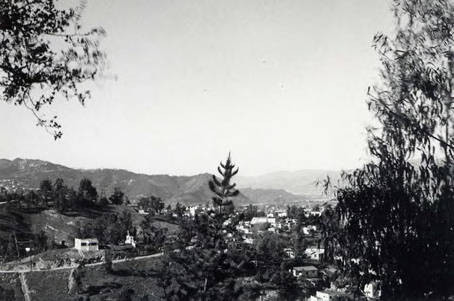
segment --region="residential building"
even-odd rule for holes
[[[319,261],[321,260],[324,254],[325,250],[322,248],[310,247],[312,248],[307,248],[304,253],[307,256],[312,260]]]
[[[130,235],[129,231],[127,231],[127,233],[125,241],[125,245],[130,245],[134,247],[134,248],[136,247],[136,243],[134,237],[135,236]]]
[[[94,238],[89,238],[85,239],[75,238],[75,242],[74,247],[76,250],[83,251],[98,251],[99,249],[99,243],[98,239]]]
[[[307,235],[311,234],[312,231],[316,231],[317,229],[318,228],[314,225],[307,225],[309,226],[305,226],[302,228],[303,234]]]
[[[268,223],[272,226],[275,227],[276,225],[276,218],[262,217],[253,217],[250,223],[252,225],[263,224]]]
[[[285,248],[284,251],[287,255],[288,257],[292,259],[295,258],[295,251],[294,253],[293,249],[289,248]]]
[[[380,286],[378,282],[371,282],[367,284],[366,284],[364,288],[364,295],[369,299],[380,299],[381,295],[381,293]]]
[[[287,212],[285,211],[281,211],[277,212],[279,218],[287,218]]]
[[[303,277],[306,278],[316,278],[318,275],[318,269],[314,266],[300,266],[292,268],[292,272],[293,276],[297,278]]]
[[[323,291],[317,291],[315,296],[310,296],[308,300],[311,301],[339,301],[350,300],[349,296],[346,293],[338,291],[332,290],[327,290]]]

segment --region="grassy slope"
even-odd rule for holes
[[[23,216],[19,211],[9,208],[3,205],[0,208],[0,238],[7,240],[12,233],[16,233],[20,239],[22,233],[25,237],[30,234],[30,229],[29,225],[25,220]]]
[[[0,238],[7,240],[10,234],[14,232],[18,235],[18,240],[21,237],[27,237],[32,233],[39,233],[42,229],[50,237],[59,243],[64,240],[68,246],[72,246],[77,232],[77,223],[85,224],[93,221],[97,217],[104,213],[117,213],[121,211],[126,211],[131,213],[133,219],[133,223],[136,227],[143,221],[144,217],[139,214],[133,209],[127,206],[123,205],[121,206],[112,206],[106,207],[104,211],[84,210],[84,212],[77,212],[65,214],[61,214],[54,210],[46,210],[36,213],[28,213],[13,209],[7,208],[7,206],[0,206]]]
[[[67,294],[68,290],[68,278],[71,270],[60,270],[49,272],[36,272],[28,273],[24,276],[26,277],[30,292],[30,296],[32,300],[71,300]]]
[[[90,300],[116,300],[122,290],[132,288],[135,293],[135,297],[138,300],[145,295],[149,295],[149,300],[161,300],[162,291],[158,286],[155,278],[145,278],[137,274],[137,271],[145,271],[155,267],[159,262],[158,258],[140,260],[115,264],[114,269],[117,273],[111,274],[106,272],[103,266],[86,267],[83,281],[83,286],[89,288],[94,294],[90,296]],[[69,268],[64,270],[50,271],[45,271],[26,273],[26,277],[32,300],[45,300],[49,301],[72,300],[77,300],[80,296],[76,294],[68,295],[68,281],[71,271]],[[0,274],[0,286],[10,289],[14,289],[17,300],[24,300],[19,279],[19,274]],[[107,297],[111,299],[103,299]]]
[[[135,292],[135,296],[141,297],[145,295],[149,296],[150,300],[160,300],[161,290],[157,287],[155,278],[144,278],[136,271],[153,269],[160,260],[155,258],[115,264],[113,269],[119,272],[115,274],[108,274],[102,266],[86,267],[86,275],[82,283],[98,294],[91,296],[89,300],[100,300],[104,297],[108,297],[112,300],[116,300],[122,290],[132,288]],[[39,213],[7,212],[0,212],[0,234],[7,234],[11,231],[26,233],[44,231],[51,237],[58,241],[65,240],[68,244],[72,244],[76,229],[77,221],[84,223],[91,221],[88,217],[62,215],[53,210],[47,210]],[[35,271],[31,273],[25,273],[32,300],[77,300],[78,296],[68,296],[68,279],[71,269],[52,271]],[[19,274],[0,274],[0,285],[4,288],[13,289],[17,300],[24,300],[19,279]],[[44,261],[67,257],[73,253],[69,248],[61,250],[51,250],[34,256],[34,261],[41,257]],[[131,208],[126,206],[112,206],[105,211],[112,212],[129,211],[133,218],[133,224],[138,225],[144,220],[144,216],[137,213]],[[168,228],[170,233],[178,232],[178,226],[165,221],[165,218],[156,217],[153,223],[155,226]],[[20,262],[12,262],[16,267]]]
[[[39,231],[44,230],[48,236],[53,238],[57,242],[65,241],[69,245],[73,244],[74,237],[77,231],[77,223],[79,222],[83,224],[88,222],[91,220],[89,218],[78,216],[74,217],[60,214],[53,210],[46,210],[36,214],[24,214],[24,217],[30,226],[31,230],[35,233],[39,233]]]
[[[16,300],[21,301],[25,300],[24,299],[21,288],[21,284],[19,278],[19,274],[0,274],[0,286],[1,286],[5,289],[13,289],[14,291]]]

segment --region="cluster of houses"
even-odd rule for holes
[[[7,192],[12,192],[20,189],[24,189],[24,185],[21,184],[16,181],[17,180],[11,179],[0,179],[0,191]]]
[[[242,222],[236,228],[243,233],[243,237],[247,243],[253,243],[255,234],[266,231],[280,233],[289,233],[296,223],[296,220],[288,217],[286,211],[272,208],[267,210],[268,214],[263,217],[255,217],[249,222]],[[321,287],[317,285],[324,278],[331,278],[329,277],[338,273],[337,269],[333,266],[325,266],[321,263],[325,254],[325,249],[320,246],[309,246],[303,251],[306,259],[304,265],[294,267],[289,271],[298,281],[310,283],[312,287]],[[351,294],[342,289],[336,288],[332,283],[329,289],[316,291],[315,294],[309,297],[308,301],[336,301],[351,300]],[[381,293],[379,283],[373,282],[366,285],[363,289],[363,300],[376,300],[380,299]],[[305,225],[300,230],[309,238],[314,238],[319,234],[320,230],[316,225]],[[305,213],[306,217],[313,216],[320,216],[323,211],[323,207],[316,210],[312,208],[305,208]],[[291,248],[287,248],[283,250],[289,258],[295,258],[295,250]]]
[[[239,222],[236,228],[242,235],[244,242],[253,244],[258,234],[267,232],[276,233],[285,233],[289,234],[291,230],[297,223],[296,219],[288,218],[286,210],[275,208],[267,209],[265,216],[255,216],[249,221],[243,221]],[[337,269],[331,265],[327,267],[321,264],[325,253],[323,248],[316,246],[309,246],[304,251],[304,255],[306,259],[304,265],[292,267],[289,272],[299,281],[312,284],[312,287],[321,287],[316,284],[320,283],[321,279],[328,277],[337,273]],[[336,301],[351,300],[351,295],[344,290],[338,289],[332,285],[329,289],[316,291],[314,295],[310,296],[307,300],[312,301]],[[76,238],[74,248],[80,251],[96,251],[100,248],[97,238],[85,239],[80,239]],[[365,300],[378,300],[380,297],[380,289],[378,283],[373,282],[366,285],[363,289],[363,293]],[[183,215],[189,217],[193,217],[197,214],[203,212],[207,212],[214,209],[208,205],[204,206],[199,205],[187,207]],[[316,236],[320,231],[316,225],[306,225],[301,228],[302,232],[310,238]],[[136,243],[133,236],[128,233],[125,240],[124,245],[136,248]],[[317,216],[321,214],[322,210],[315,210],[308,208],[305,211],[307,216]],[[295,250],[291,248],[287,248],[283,250],[287,255],[291,259],[296,257]],[[229,218],[226,223],[230,222]]]
[[[315,295],[312,295],[306,300],[311,301],[337,301],[352,300],[351,294],[348,293],[343,290],[341,290],[334,288],[330,288],[322,291],[316,291]],[[354,300],[379,300],[381,297],[381,291],[379,287],[379,282],[372,282],[365,285],[363,292],[363,296]]]

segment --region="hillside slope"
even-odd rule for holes
[[[255,189],[247,188],[242,188],[241,191],[252,203],[257,204],[278,204],[295,202],[300,201],[304,201],[308,199],[308,197],[300,195],[293,194],[286,191],[282,189],[263,189],[259,188]]]
[[[191,176],[149,175],[134,173],[126,170],[110,169],[102,169],[88,170],[74,169],[49,162],[38,160],[20,159],[10,160],[2,159],[0,162],[0,186],[12,188],[22,187],[25,188],[38,188],[40,183],[44,179],[49,179],[53,181],[58,178],[62,178],[68,186],[77,188],[81,179],[86,178],[90,179],[99,192],[103,192],[108,195],[113,191],[115,187],[119,187],[130,199],[136,199],[145,196],[153,195],[161,198],[169,203],[184,202],[187,204],[194,204],[205,203],[211,201],[212,194],[208,186],[208,182],[211,177],[208,173]],[[248,199],[241,194],[237,199],[237,204],[241,204],[248,203]]]
[[[340,171],[322,170],[301,170],[299,171],[283,171],[265,174],[264,175],[247,177],[239,176],[237,181],[240,188],[269,189],[282,189],[294,194],[299,194],[307,196],[305,197],[315,198],[322,197],[322,188],[316,185],[317,181],[325,180],[328,175],[333,181],[333,183],[337,182],[340,178]]]
[[[162,290],[158,286],[156,278],[141,275],[141,271],[147,272],[159,265],[159,258],[146,259],[115,264],[114,269],[118,273],[108,273],[102,265],[96,266],[86,266],[84,269],[84,275],[82,278],[82,287],[85,292],[83,297],[75,292],[75,289],[70,289],[74,282],[72,269],[68,269],[49,271],[36,271],[23,274],[26,280],[29,290],[31,300],[61,301],[66,300],[80,300],[90,296],[90,300],[118,300],[122,291],[129,289],[134,290],[134,300],[142,300],[143,296],[148,296],[148,300],[162,300]],[[24,300],[24,293],[20,283],[20,273],[0,273],[0,287],[14,291],[15,300]]]
[[[189,176],[152,175],[140,174],[120,169],[99,169],[89,170],[75,169],[45,161],[18,158],[13,160],[0,159],[0,186],[15,188],[19,187],[28,188],[38,188],[40,183],[44,178],[53,181],[58,178],[62,178],[68,186],[77,188],[81,179],[88,178],[92,181],[99,193],[103,192],[108,195],[113,191],[115,187],[119,187],[130,199],[137,199],[143,196],[153,195],[161,198],[167,202],[173,204],[180,202],[187,204],[203,204],[211,201],[213,195],[208,186],[211,175],[207,173]],[[276,200],[289,201],[309,199],[311,194],[319,195],[311,185],[318,174],[288,174],[284,172],[256,177],[238,177],[239,187],[252,189],[243,190],[247,193],[241,193],[235,200],[236,205],[243,205],[251,203],[270,204]],[[298,195],[291,194],[286,191],[295,191]]]

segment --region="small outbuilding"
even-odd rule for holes
[[[324,256],[325,250],[322,248],[310,247],[312,248],[307,248],[304,252],[306,256],[310,258],[311,260],[318,261],[322,260],[323,256]]]
[[[302,277],[307,278],[316,278],[318,275],[318,269],[314,266],[300,266],[298,267],[294,267],[292,273],[294,277],[298,278]]]
[[[376,282],[371,282],[365,285],[364,289],[364,293],[367,298],[370,299],[380,299],[381,295],[380,282],[374,281]]]
[[[135,236],[130,235],[129,231],[127,231],[127,233],[125,241],[125,245],[130,245],[134,248],[136,247],[136,243],[134,237]]]
[[[99,249],[99,243],[98,239],[94,238],[89,238],[83,239],[79,238],[75,238],[75,242],[74,247],[76,250],[83,251],[98,251]]]

